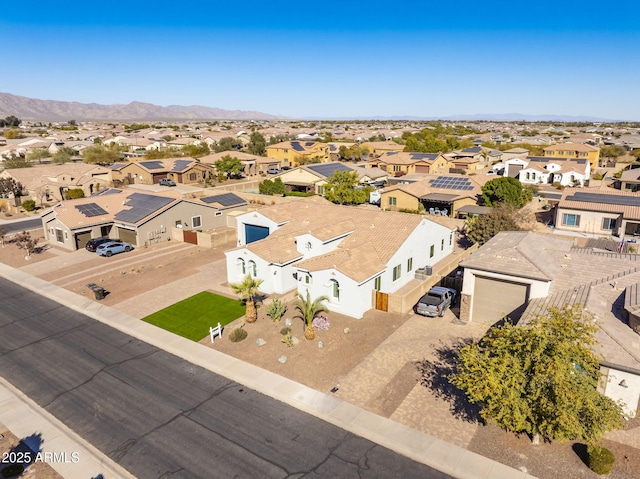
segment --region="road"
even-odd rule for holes
[[[371,442],[190,363],[0,278],[0,374],[81,436],[139,478],[274,478],[297,477],[384,478],[446,478],[450,477]]]
[[[12,233],[32,230],[42,228],[42,220],[39,216],[35,218],[21,219],[20,220],[0,221],[0,227],[4,228],[8,233]]]

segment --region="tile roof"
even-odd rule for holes
[[[599,151],[599,148],[592,146],[580,143],[573,143],[567,142],[553,145],[543,148],[544,151],[569,151],[586,152],[590,152]]]
[[[557,208],[593,211],[606,213],[621,214],[626,219],[640,220],[640,196],[636,194],[628,192],[610,189],[602,190],[598,188],[565,188]]]

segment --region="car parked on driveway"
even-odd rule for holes
[[[269,168],[267,171],[268,174],[276,174],[280,173],[280,170],[277,168]]]
[[[172,179],[168,178],[163,178],[159,180],[159,185],[172,187],[173,186],[177,186],[175,182]]]
[[[96,249],[101,245],[110,242],[118,242],[118,240],[116,240],[106,237],[100,237],[96,238],[93,238],[88,241],[85,246],[85,250],[92,252],[96,252]]]
[[[117,242],[113,241],[111,242],[105,243],[99,246],[96,251],[98,255],[103,256],[109,257],[115,254],[131,251],[133,248],[131,244],[122,242]]]
[[[441,287],[437,286],[432,288],[420,299],[415,308],[416,313],[423,316],[433,317],[438,316],[442,317],[447,309],[455,302],[456,290],[449,288]]]

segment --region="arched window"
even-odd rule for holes
[[[338,301],[339,301],[340,297],[340,292],[339,285],[338,281],[332,279],[330,281],[332,293],[331,292],[332,298],[333,300]]]
[[[246,269],[245,262],[242,258],[238,258],[237,264],[238,266],[238,273],[244,276],[245,274],[246,276]]]
[[[257,272],[256,263],[252,260],[251,259],[248,263],[249,269],[249,274],[254,277],[256,277],[257,276]]]

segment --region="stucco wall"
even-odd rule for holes
[[[602,224],[603,218],[617,218],[617,227],[619,228],[621,224],[620,215],[615,213],[607,213],[579,210],[564,208],[558,208],[557,210],[555,222],[555,228],[559,230],[564,230],[568,231],[581,232],[606,236],[612,234],[612,230],[606,230],[602,229]],[[563,214],[575,214],[580,216],[579,226],[570,226],[562,225],[562,220]]]
[[[640,395],[640,375],[631,372],[619,370],[609,366],[602,365],[600,369],[601,374],[602,374],[598,389],[602,393],[615,401],[621,401],[623,405],[623,410],[624,414],[630,417],[636,417]]]

